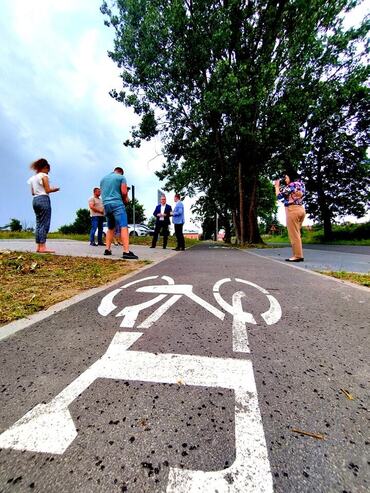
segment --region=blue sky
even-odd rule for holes
[[[135,184],[137,198],[145,207],[148,216],[153,212],[157,197],[157,190],[161,185],[153,172],[161,167],[161,142],[155,139],[134,150],[126,148],[121,144],[128,136],[135,117],[131,111],[111,98],[108,93],[113,88],[120,88],[119,70],[107,55],[107,51],[113,48],[114,31],[104,25],[104,17],[100,12],[101,0],[2,0],[1,5],[0,30],[1,41],[0,62],[1,67],[0,90],[0,166],[4,184],[0,200],[0,226],[7,224],[12,216],[29,226],[34,224],[31,195],[26,181],[31,174],[28,164],[40,157],[45,157],[51,164],[50,182],[61,187],[60,192],[51,195],[53,211],[51,229],[55,230],[62,224],[73,222],[76,209],[86,206],[92,188],[98,185],[101,178],[119,164],[123,166],[129,185]],[[186,227],[193,228],[188,212]],[[191,200],[186,198],[185,203],[189,211]],[[172,203],[173,194],[168,194],[168,201]]]
[[[32,202],[27,180],[31,174],[28,164],[40,157],[45,157],[51,164],[50,182],[61,187],[60,192],[51,195],[53,209],[51,230],[57,229],[60,225],[73,222],[77,208],[86,207],[92,188],[98,185],[102,177],[119,164],[123,167],[129,185],[135,184],[137,198],[144,206],[148,218],[156,205],[157,190],[161,185],[154,173],[162,164],[160,140],[155,139],[134,150],[126,148],[121,144],[129,135],[130,128],[136,121],[134,113],[111,98],[108,92],[113,88],[121,88],[119,70],[106,54],[113,46],[114,31],[104,25],[104,18],[100,11],[101,0],[2,0],[0,22],[0,69],[0,166],[3,186],[0,198],[0,226],[7,224],[10,218],[16,217],[26,226],[34,226]],[[369,9],[369,1],[365,0],[350,23],[357,23]],[[195,229],[190,220],[190,206],[194,201],[188,198],[184,201],[187,220],[184,228]],[[168,202],[173,203],[173,193],[168,195]],[[284,222],[283,210],[278,216]]]

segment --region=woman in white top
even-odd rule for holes
[[[41,158],[31,164],[30,168],[35,171],[36,174],[29,179],[27,183],[31,185],[31,189],[33,197],[33,207],[36,217],[36,222],[35,237],[37,246],[36,251],[40,253],[54,253],[54,250],[47,249],[46,244],[46,239],[50,228],[51,212],[51,205],[49,195],[49,193],[60,191],[58,187],[50,187],[48,175],[50,170],[50,166],[47,160],[43,158]]]

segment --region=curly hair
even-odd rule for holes
[[[47,166],[50,171],[50,165],[46,159],[45,158],[41,158],[31,163],[30,168],[35,171],[38,172],[39,172]]]

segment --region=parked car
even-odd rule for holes
[[[134,224],[130,224],[128,225],[129,235],[132,236],[153,236],[154,232],[154,230],[143,224],[136,224],[134,229]]]
[[[128,229],[130,237],[131,236],[153,236],[154,232],[154,230],[143,224],[136,224],[135,227],[135,232],[134,229],[134,225],[132,224],[128,224]],[[105,238],[107,230],[107,224],[108,223],[104,222],[103,227],[103,237]],[[95,235],[97,236],[97,231]]]

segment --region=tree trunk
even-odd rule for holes
[[[232,209],[232,219],[235,231],[236,239],[236,243],[239,244],[240,242],[240,226],[238,216],[238,212],[235,208],[233,211]]]
[[[240,229],[239,234],[240,238],[239,243],[244,245],[245,241],[245,198],[244,179],[242,171],[242,163],[239,159],[238,166],[238,180],[239,202],[239,223]]]
[[[248,196],[248,235],[247,239],[248,243],[253,244],[262,243],[262,239],[259,232],[257,213],[257,193],[258,181],[255,175],[252,180],[251,185]]]

